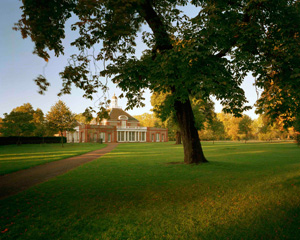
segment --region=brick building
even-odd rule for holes
[[[110,111],[109,118],[102,120],[100,124],[82,124],[76,127],[73,132],[66,132],[65,135],[67,138],[67,142],[99,142],[101,138],[103,142],[168,142],[168,133],[167,129],[162,128],[146,127],[141,127],[139,121],[126,112],[122,110],[122,108],[118,106],[117,101],[117,97],[114,95],[112,98]]]

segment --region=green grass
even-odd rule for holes
[[[73,156],[79,155],[84,153],[102,148],[107,145],[104,144],[90,143],[75,144],[69,143],[64,145],[63,149],[61,144],[27,144],[19,146],[15,145],[5,145],[0,146],[0,175],[2,175],[20,170],[29,168],[34,166],[43,164],[48,162],[60,160],[66,158]]]
[[[65,174],[30,189],[24,192],[1,201],[0,220],[3,239],[67,239],[102,239],[209,239],[299,239],[300,233],[300,148],[290,143],[251,143],[247,144],[233,143],[203,143],[205,154],[210,162],[202,165],[166,164],[170,162],[182,161],[183,155],[182,146],[177,146],[170,143],[151,143],[147,144],[120,144],[114,151],[99,159],[81,166]]]

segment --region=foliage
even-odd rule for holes
[[[243,116],[239,123],[239,133],[243,134],[245,135],[244,140],[245,138],[245,144],[248,139],[252,129],[251,128],[253,121],[248,115],[243,115]]]
[[[75,114],[72,113],[63,101],[59,100],[56,104],[52,106],[50,111],[47,113],[46,118],[48,122],[50,129],[54,130],[60,133],[60,134],[63,139],[63,132],[66,131],[73,131],[75,126],[77,125]],[[63,146],[63,142],[62,140],[62,144]]]
[[[81,114],[77,114],[76,113],[75,118],[77,122],[77,123],[82,124],[88,124],[90,123],[92,119],[88,118],[85,116],[83,115],[85,114],[79,113]],[[93,118],[92,115],[91,118]]]
[[[4,114],[3,122],[2,122],[0,130],[3,136],[30,136],[36,128],[34,123],[33,120],[33,115],[27,112],[18,111],[12,110],[9,114],[5,113]]]
[[[101,1],[83,0],[64,0],[62,1],[47,1],[42,4],[36,1],[23,1],[23,15],[14,28],[21,31],[23,38],[30,37],[35,44],[35,53],[47,61],[50,57],[49,51],[54,51],[56,56],[64,54],[65,22],[72,17],[71,29],[79,32],[78,37],[70,44],[78,48],[79,54],[72,55],[68,65],[60,74],[64,84],[60,94],[70,94],[72,84],[84,90],[84,97],[90,98],[99,89],[106,90],[106,77],[110,77],[123,91],[128,100],[127,107],[143,106],[143,95],[145,87],[156,93],[171,93],[168,102],[175,107],[177,121],[180,127],[185,148],[185,160],[189,162],[206,162],[200,146],[197,130],[194,126],[189,98],[206,100],[213,96],[220,100],[224,111],[239,117],[243,111],[249,109],[245,95],[241,87],[244,77],[251,71],[256,78],[255,85],[264,90],[258,103],[261,112],[265,112],[274,118],[280,115],[287,122],[291,122],[300,105],[300,77],[299,73],[300,59],[299,55],[300,33],[300,2],[295,0],[251,0],[226,1],[195,0],[191,1],[192,5],[199,7],[199,13],[193,19],[185,15],[179,8],[188,4],[188,0],[163,0],[159,1],[143,0],[105,0]],[[138,33],[142,30],[142,41],[148,46],[139,59],[135,54]],[[99,60],[109,63],[103,71],[96,68],[94,72],[89,68]],[[47,88],[44,77],[40,77],[41,86]],[[100,76],[105,77],[102,82]],[[93,55],[95,49],[99,50]]]
[[[209,121],[209,128],[212,132],[213,141],[214,140],[218,140],[224,136],[225,132],[225,130],[223,122],[218,119],[217,116],[213,116],[215,117],[210,120],[212,121]]]
[[[205,153],[211,160],[210,164],[199,166],[193,166],[181,164],[167,164],[171,162],[182,161],[183,151],[182,147],[168,143],[143,143],[121,144],[112,152],[96,160],[81,166],[63,175],[29,189],[15,196],[1,200],[0,217],[1,231],[8,229],[1,237],[6,240],[25,239],[70,239],[74,240],[91,239],[109,240],[114,239],[149,239],[153,240],[198,239],[298,239],[299,233],[300,211],[299,207],[300,197],[299,166],[299,150],[294,144],[282,143],[253,143],[245,144],[229,142],[213,144],[204,141],[203,146]],[[56,148],[51,151],[35,146],[43,152],[64,154]],[[70,152],[79,150],[77,145],[68,144]],[[27,152],[23,150],[17,153],[25,156]],[[13,148],[4,153],[15,153]]]
[[[153,115],[155,114],[145,113],[141,115],[136,115],[132,117],[137,118],[135,119],[139,120],[141,126],[146,127],[157,127],[158,125],[158,119]]]
[[[299,147],[300,145],[300,115],[299,113],[296,117],[296,119],[294,123],[294,124],[295,135],[294,133],[296,141],[298,145]]]
[[[242,118],[237,118],[230,114],[218,113],[217,115],[221,122],[222,120],[225,129],[226,137],[232,140],[238,140],[239,138],[238,134],[239,128],[239,123],[241,119]]]
[[[163,94],[163,93],[157,94],[159,93],[153,93],[151,97],[151,104],[153,108],[152,110],[157,117],[161,120],[160,126],[164,126],[172,131],[170,135],[171,140],[176,133],[176,132],[180,130],[176,119],[174,106],[169,101],[171,94],[167,93]],[[204,122],[209,121],[213,118],[214,114],[214,103],[209,99],[204,99],[204,100],[199,97],[198,99],[196,98],[191,99],[192,109],[194,114],[195,122],[195,126],[198,131],[204,128]]]
[[[53,136],[55,132],[51,131],[48,126],[48,124],[44,117],[44,114],[41,109],[37,108],[35,111],[30,103],[26,103],[13,109],[10,114],[4,114],[7,116],[6,123],[1,127],[0,125],[0,132],[3,132],[3,136],[36,136],[40,137],[49,136]]]

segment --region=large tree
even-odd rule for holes
[[[61,137],[61,142],[63,147],[63,135],[64,131],[72,131],[77,124],[76,119],[76,115],[71,112],[70,110],[63,101],[59,100],[56,104],[52,106],[50,111],[47,113],[46,118],[48,122],[49,128],[59,133]]]
[[[5,113],[4,114],[3,122],[2,122],[0,130],[3,136],[19,136],[17,137],[26,136],[32,136],[33,131],[36,129],[35,125],[33,121],[33,115],[30,114],[26,112],[12,111],[9,114]],[[20,142],[20,140],[17,141]]]
[[[181,144],[181,133],[179,125],[176,117],[176,113],[174,108],[172,108],[172,101],[170,105],[169,101],[171,93],[153,93],[151,97],[151,104],[154,108],[152,110],[157,117],[161,120],[164,126],[169,129],[175,133],[176,144]],[[215,114],[214,109],[214,103],[209,99],[203,99],[199,96],[193,98],[190,100],[194,117],[195,127],[198,131],[203,130],[205,121],[211,121]]]
[[[300,3],[296,0],[235,0],[231,1],[215,0],[192,0],[191,4],[198,7],[200,13],[193,19],[179,11],[181,6],[188,4],[188,0],[33,0],[23,0],[22,17],[15,28],[22,32],[23,37],[30,37],[35,43],[35,53],[46,60],[50,57],[48,51],[54,51],[56,56],[65,53],[62,40],[65,36],[65,23],[71,16],[73,21],[72,30],[78,30],[79,37],[71,44],[79,49],[80,53],[71,57],[70,65],[61,72],[63,83],[62,93],[70,93],[72,83],[85,91],[85,97],[90,97],[99,87],[106,88],[99,75],[89,73],[90,61],[104,60],[109,64],[101,74],[106,77],[113,77],[113,81],[126,93],[129,108],[142,105],[144,88],[157,92],[172,92],[168,101],[174,109],[183,140],[184,148],[184,162],[189,163],[206,162],[200,143],[189,98],[199,95],[206,99],[213,95],[220,100],[226,110],[238,116],[245,108],[246,99],[240,86],[246,74],[251,71],[256,77],[256,85],[265,90],[260,102],[273,102],[278,99],[276,111],[270,111],[272,103],[262,110],[274,115],[280,114],[293,115],[294,110],[299,112],[300,100],[299,53]],[[148,47],[140,59],[135,56],[136,37],[141,29],[151,29],[143,31],[143,40]],[[44,91],[49,83],[41,76],[35,80]],[[87,49],[99,50],[97,55],[90,58]],[[145,24],[150,28],[142,28]]]
[[[26,136],[32,136],[36,135],[34,134],[37,128],[37,125],[35,121],[35,114],[38,112],[38,108],[36,112],[30,103],[26,103],[22,105],[15,108],[8,114],[9,113],[4,113],[4,116],[2,126],[0,130],[3,136],[19,136],[17,137]],[[18,143],[20,143],[20,139],[19,138]]]

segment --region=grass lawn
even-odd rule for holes
[[[183,148],[169,143],[120,144],[115,150],[101,158],[83,165],[65,174],[30,189],[24,192],[1,201],[0,222],[2,239],[54,240],[59,239],[67,240],[143,239],[208,239],[299,239],[300,233],[300,148],[291,143],[217,143],[213,144],[204,142],[205,154],[210,162],[202,165],[166,164],[170,162],[183,161]]]
[[[43,164],[49,162],[59,160],[73,156],[79,155],[84,153],[102,148],[107,145],[104,144],[90,143],[75,144],[77,143],[69,143],[64,145],[63,149],[61,144],[25,144],[20,146],[14,145],[5,145],[0,146],[0,175],[2,175],[20,170],[29,168],[34,166]]]

